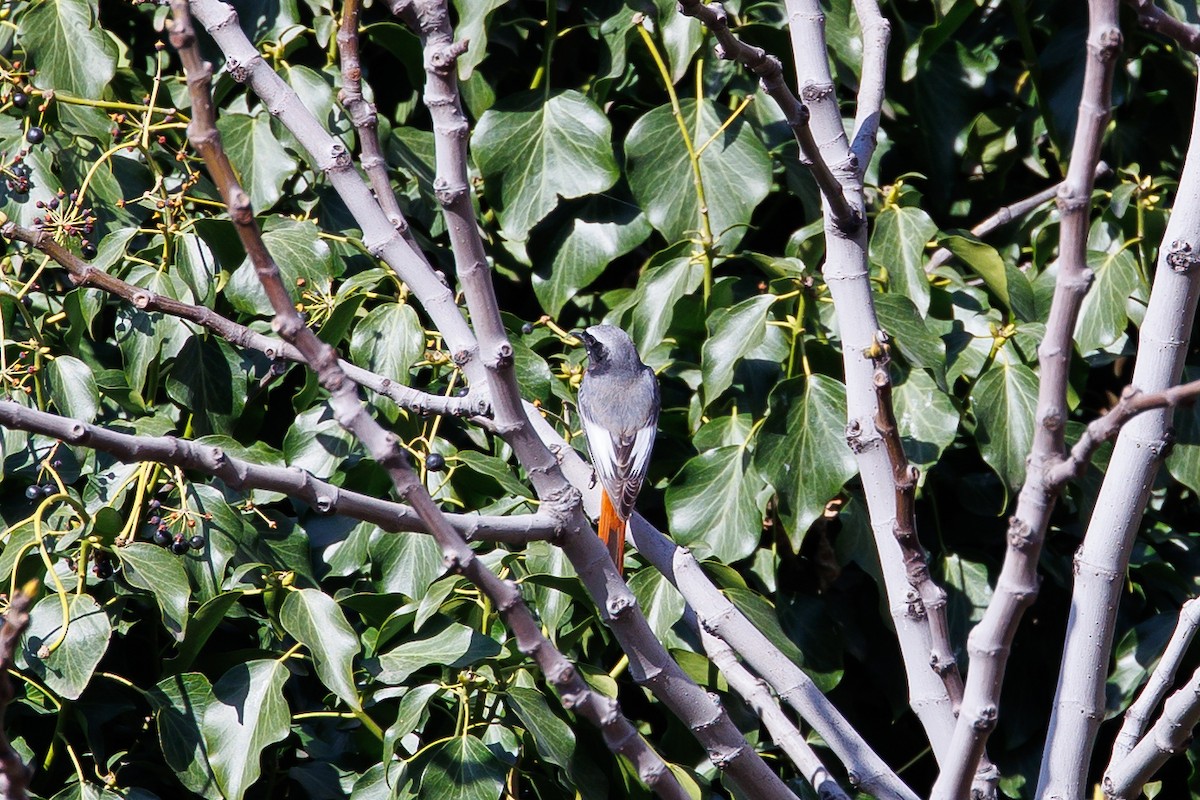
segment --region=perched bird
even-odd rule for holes
[[[645,478],[655,438],[660,405],[659,387],[654,372],[642,362],[633,341],[622,329],[610,325],[595,325],[577,333],[587,351],[589,362],[578,392],[577,406],[596,473],[602,488],[601,510],[597,532],[607,547],[618,569],[622,572],[626,524],[633,511],[636,498]]]

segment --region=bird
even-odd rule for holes
[[[597,477],[602,488],[601,507],[597,531],[617,566],[618,574],[622,574],[626,526],[645,478],[655,440],[660,406],[660,391],[654,371],[642,362],[636,347],[627,333],[616,326],[601,323],[575,333],[588,354],[588,364],[579,388],[576,405]]]

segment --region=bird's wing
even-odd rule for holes
[[[657,412],[656,407],[646,424],[631,435],[615,434],[593,420],[585,413],[580,414],[594,465],[599,479],[620,518],[625,521],[631,514],[638,494],[645,479],[656,434]]]

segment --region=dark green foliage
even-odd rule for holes
[[[579,434],[572,403],[583,360],[565,332],[604,320],[624,326],[660,376],[664,403],[654,461],[638,508],[701,558],[733,601],[826,689],[873,745],[922,792],[935,768],[907,699],[852,455],[845,443],[846,409],[838,329],[820,269],[824,251],[816,192],[777,107],[745,72],[715,57],[700,24],[675,14],[675,3],[455,1],[459,37],[471,40],[459,70],[469,114],[476,201],[523,391],[561,432]],[[509,637],[493,606],[445,567],[431,539],[319,514],[298,501],[151,464],[135,465],[19,431],[4,430],[0,582],[45,584],[18,656],[18,696],[6,720],[18,753],[39,765],[32,787],[39,797],[467,797],[646,797],[630,766],[610,755],[596,732],[563,707]],[[965,231],[993,211],[1061,180],[1081,83],[1084,6],[1055,0],[983,6],[965,0],[886,3],[894,27],[880,152],[868,171],[872,274],[881,323],[891,335],[897,416],[909,460],[923,468],[917,527],[951,599],[950,620],[960,646],[987,599],[1002,555],[1006,511],[1024,475],[1036,388],[1036,351],[1050,306],[1058,219],[1049,203],[981,240]],[[26,227],[40,223],[97,267],[168,298],[199,304],[267,333],[269,305],[185,131],[190,105],[175,57],[157,46],[169,11],[155,3],[25,0],[8,5],[0,52],[10,105],[0,116],[0,211]],[[70,283],[64,271],[23,246],[5,250],[0,298],[7,398],[127,432],[195,438],[257,463],[300,467],[337,485],[384,497],[387,476],[339,426],[304,368],[236,347],[197,326]],[[223,139],[294,299],[318,334],[363,368],[437,394],[461,395],[462,374],[406,288],[368,254],[342,202],[258,100],[219,69],[214,82]],[[1137,30],[1130,15],[1106,158],[1115,171],[1100,181],[1089,246],[1097,278],[1076,332],[1072,419],[1092,420],[1126,382],[1187,133],[1194,65],[1175,48]],[[1175,607],[1196,590],[1200,412],[1181,412],[1167,480],[1155,489],[1123,599],[1109,710],[1120,711],[1149,670]],[[724,793],[698,746],[663,708],[632,684],[616,647],[559,549],[542,542],[522,548],[476,545],[488,567],[518,581],[547,632],[598,690],[616,696],[686,783]],[[1070,489],[1048,540],[1043,593],[1021,632],[993,752],[1011,796],[1030,796],[1057,665],[1074,553],[1096,493],[1096,470]],[[455,281],[432,181],[435,169],[419,42],[377,2],[364,12],[364,79],[372,86],[394,189],[431,261]],[[449,419],[421,418],[371,396],[372,411],[404,441],[447,511],[531,513],[534,495],[498,437]],[[354,152],[356,133],[337,104],[336,2],[238,2],[242,22],[273,66]],[[633,554],[629,579],[655,630],[764,751],[772,747],[679,622],[683,599]],[[849,0],[831,0],[826,14],[841,99],[853,97],[861,49]],[[789,59],[780,6],[746,1],[726,4],[745,39]],[[1180,762],[1168,776],[1181,797],[1190,767]],[[933,246],[955,257],[927,275]]]

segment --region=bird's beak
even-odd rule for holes
[[[583,345],[587,350],[594,342],[594,338],[584,330],[576,330],[569,332],[575,341],[574,346]]]

